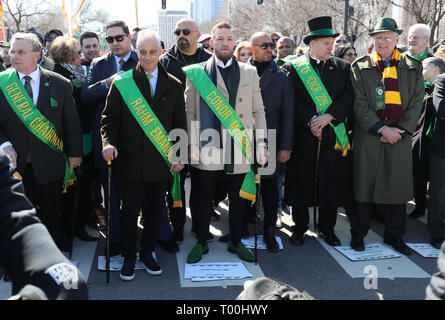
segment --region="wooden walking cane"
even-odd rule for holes
[[[106,286],[108,287],[110,284],[110,224],[111,218],[110,220],[111,212],[111,161],[107,161],[107,168],[108,188],[107,192],[108,196],[107,216],[106,227]]]
[[[259,203],[260,199],[261,179],[261,175],[256,173],[255,178],[255,184],[257,185],[256,198],[256,202],[255,223],[255,235],[254,240],[255,238],[254,245],[254,253],[255,265],[257,265],[258,261],[258,246],[257,242],[258,234],[257,228],[258,224],[258,216],[260,212],[260,208]],[[251,204],[254,205],[254,203]]]
[[[71,261],[72,257],[73,250],[74,244],[74,234],[75,222],[77,215],[78,206],[79,188],[79,174],[80,176],[79,170],[77,168],[73,169],[74,173],[75,173],[76,179],[74,183],[74,190],[71,192],[74,192],[74,207],[72,212],[73,212],[71,223],[70,238],[70,247],[69,258]],[[67,193],[68,191],[68,186],[67,188]],[[77,175],[76,173],[77,170]]]

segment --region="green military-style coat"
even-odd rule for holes
[[[416,128],[424,97],[424,81],[422,73],[422,65],[420,61],[403,53],[397,69],[397,74],[402,104],[405,114],[405,118],[394,123],[389,122],[379,118],[376,111],[376,87],[381,85],[382,75],[369,55],[357,59],[351,66],[351,75],[355,96],[353,108],[354,124],[353,161],[354,200],[358,202],[368,202],[380,204],[402,204],[412,199],[413,195],[412,156],[411,150],[412,140],[412,134]],[[403,139],[392,145],[380,141],[380,134],[376,134],[372,129],[379,121],[383,121],[386,125],[405,129],[408,133]]]

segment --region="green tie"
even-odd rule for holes
[[[149,79],[150,95],[150,96],[152,99],[154,94],[153,91],[153,87],[151,86],[150,79],[154,76],[151,74],[147,74],[147,78]]]

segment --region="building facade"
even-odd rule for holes
[[[174,32],[176,25],[177,21],[181,20],[181,19],[189,17],[188,12],[184,11],[160,10],[158,10],[158,31],[160,35],[161,39],[165,45],[165,49],[169,48],[173,45],[175,41]]]

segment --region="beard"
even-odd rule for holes
[[[184,38],[179,38],[177,41],[177,45],[180,50],[184,50],[189,48],[190,46],[190,41],[189,43],[188,39]]]

